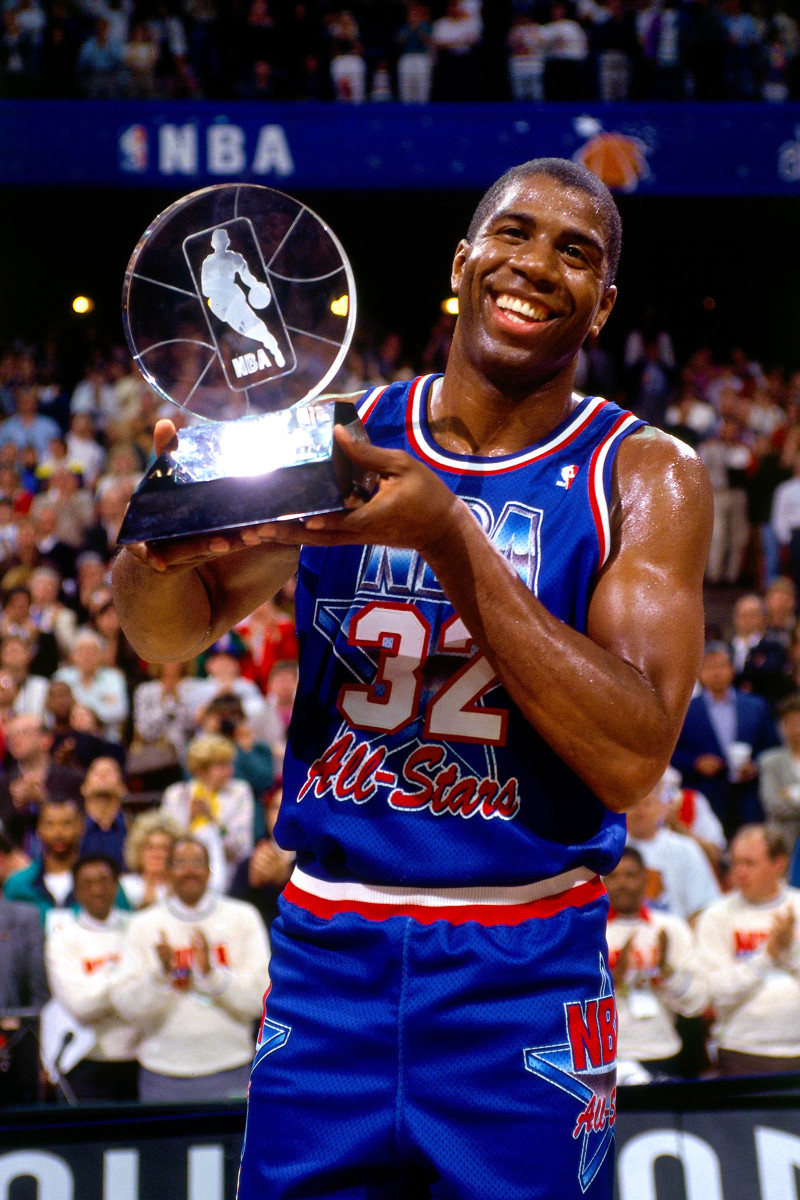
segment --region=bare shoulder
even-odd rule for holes
[[[652,517],[660,513],[668,521],[684,518],[701,525],[711,520],[712,508],[711,488],[705,466],[692,448],[673,436],[653,427],[645,427],[625,439],[621,444],[615,465],[614,498],[615,517],[624,521],[638,512],[648,511]]]

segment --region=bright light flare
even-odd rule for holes
[[[85,315],[92,312],[95,307],[94,301],[90,298],[86,296],[79,295],[74,298],[72,302],[72,308],[75,313],[79,315]]]
[[[447,314],[457,316],[459,311],[458,300],[457,296],[451,296],[443,301],[441,305],[442,311]]]

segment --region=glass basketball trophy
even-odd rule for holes
[[[334,425],[344,423],[357,438],[366,436],[351,403],[317,398],[342,365],[354,331],[356,303],[352,270],[337,237],[313,211],[288,195],[258,185],[222,184],[191,193],[162,212],[143,234],[128,263],[123,290],[123,325],[136,366],[153,389],[193,419],[178,432],[177,446],[157,458],[132,498],[118,540],[120,544],[202,534],[342,509],[351,496],[369,496],[378,480],[357,470],[334,442]]]

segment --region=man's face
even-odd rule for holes
[[[722,651],[715,651],[706,655],[702,661],[699,678],[701,685],[712,693],[720,695],[724,694],[733,683],[734,671],[730,657]]]
[[[754,831],[743,833],[733,839],[730,855],[730,876],[733,887],[738,890],[747,902],[757,904],[773,899],[778,893],[781,880],[787,867],[786,855],[779,855],[774,858],[770,858],[764,838],[760,832]]]
[[[760,599],[756,597],[748,597],[739,601],[734,608],[733,615],[733,622],[736,633],[742,637],[746,637],[763,632],[765,621],[764,607]]]
[[[663,790],[660,786],[641,800],[631,809],[626,813],[628,833],[631,837],[636,839],[648,840],[654,836],[663,822],[667,809],[667,801]]]
[[[180,841],[174,846],[169,871],[169,882],[174,893],[182,903],[193,907],[198,903],[206,891],[210,875],[207,855],[203,847],[191,842]]]
[[[70,687],[65,683],[55,680],[50,686],[48,690],[46,704],[47,711],[53,715],[58,721],[68,721],[73,703],[73,697]]]
[[[793,752],[797,753],[800,749],[800,712],[790,711],[783,716],[780,723],[782,734],[787,745]]]
[[[493,213],[484,221],[472,243],[461,242],[454,261],[452,282],[459,299],[459,326],[466,352],[500,387],[506,379],[517,391],[542,385],[573,361],[586,337],[601,330],[615,302],[616,288],[606,286],[606,232],[603,219],[589,195],[546,176],[535,175],[508,185]]]
[[[647,883],[647,872],[630,854],[623,854],[619,864],[604,880],[611,905],[621,915],[634,915],[638,912],[645,895]]]
[[[117,893],[117,882],[114,873],[106,863],[88,863],[80,869],[74,884],[74,894],[79,905],[95,920],[103,921],[109,916]]]
[[[81,790],[86,798],[94,796],[120,798],[125,795],[126,790],[119,765],[116,760],[108,757],[102,757],[93,761],[87,771]]]
[[[72,854],[77,853],[83,831],[83,818],[74,804],[67,802],[46,804],[41,808],[37,827],[37,831],[45,851],[56,857],[67,858]]]
[[[7,747],[13,758],[18,762],[23,762],[36,757],[46,748],[46,738],[40,722],[34,716],[21,716],[11,720],[8,724],[6,730]]]
[[[0,666],[20,677],[24,677],[27,672],[30,661],[30,652],[23,642],[16,638],[11,637],[4,640],[0,646]]]

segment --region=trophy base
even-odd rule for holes
[[[226,422],[210,422],[179,431],[177,448],[159,456],[132,496],[117,541],[119,545],[206,535],[274,521],[342,510],[350,496],[370,497],[377,485],[377,477],[356,467],[341,450],[333,436],[334,427],[341,423],[355,438],[366,439],[366,432],[350,402],[323,400],[297,408],[258,417]]]

